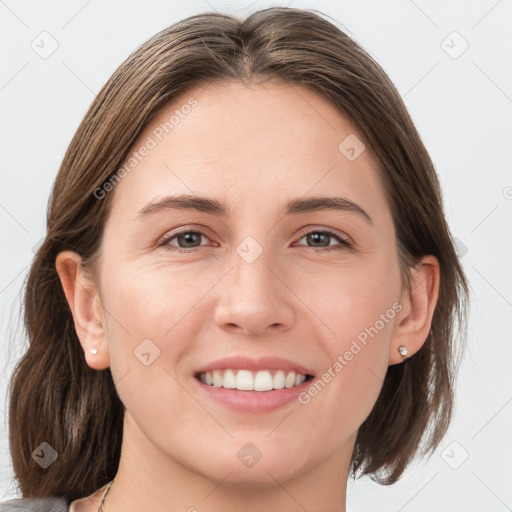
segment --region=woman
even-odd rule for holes
[[[98,94],[72,140],[54,184],[47,222],[47,235],[32,264],[25,291],[25,320],[31,346],[16,368],[10,385],[10,438],[13,463],[23,498],[4,503],[5,510],[21,504],[32,510],[106,511],[243,510],[345,510],[347,477],[367,475],[382,484],[396,483],[413,457],[433,452],[450,426],[455,373],[454,326],[465,322],[468,287],[444,216],[440,188],[434,167],[397,91],[378,64],[352,39],[316,12],[273,7],[253,14],[245,20],[214,13],[192,16],[155,35],[127,58]]]

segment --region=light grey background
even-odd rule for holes
[[[473,294],[467,351],[458,380],[456,417],[441,447],[431,459],[415,463],[396,486],[380,487],[367,478],[348,484],[348,507],[352,512],[387,511],[503,511],[512,507],[512,443],[510,435],[512,420],[511,349],[512,276],[511,263],[512,155],[512,4],[511,0],[467,1],[304,1],[293,0],[290,7],[315,8],[331,16],[378,60],[400,91],[437,168],[444,191],[446,213],[453,233],[457,238]],[[11,347],[8,336],[16,330],[20,288],[33,255],[33,248],[44,234],[46,207],[50,190],[66,148],[95,94],[127,55],[153,34],[183,17],[213,9],[243,16],[262,8],[285,3],[201,1],[121,1],[80,0],[51,2],[0,0],[1,56],[0,79],[1,174],[0,203],[1,248],[0,257],[1,400],[0,405],[0,501],[17,496],[8,452],[6,385],[15,362],[24,350],[25,341],[18,335]],[[45,60],[31,48],[46,30],[58,43],[58,49]]]

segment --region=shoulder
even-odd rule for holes
[[[65,498],[51,497],[46,497],[44,498],[22,498],[5,501],[0,503],[0,512],[19,512],[23,511],[44,512],[68,512],[69,508],[68,504]]]

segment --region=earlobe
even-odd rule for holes
[[[92,280],[83,273],[81,266],[81,257],[73,251],[64,251],[58,254],[55,264],[67,302],[72,314],[76,332],[83,349],[87,364],[93,369],[104,369],[110,365],[107,347],[105,341],[105,333],[102,320],[102,309],[99,294],[96,286]]]
[[[390,348],[389,365],[398,364],[418,351],[424,344],[430,331],[433,316],[439,293],[440,279],[440,269],[438,259],[431,255],[423,257],[416,267],[411,270],[411,292],[404,290],[401,303],[405,305],[397,320]]]

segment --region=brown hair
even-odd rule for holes
[[[108,368],[99,372],[87,366],[55,266],[56,255],[67,248],[77,252],[85,261],[84,268],[91,269],[101,246],[102,232],[111,202],[111,194],[98,201],[93,192],[113,177],[144,127],[168,102],[191,86],[231,80],[278,79],[292,86],[310,87],[331,101],[352,122],[378,162],[380,175],[394,219],[401,270],[408,284],[409,269],[424,255],[436,255],[440,264],[440,290],[428,338],[420,350],[402,363],[390,366],[377,403],[359,430],[350,468],[355,476],[358,470],[385,485],[398,480],[424,440],[423,455],[437,448],[452,418],[454,379],[458,363],[455,350],[455,322],[466,331],[468,288],[444,215],[440,185],[430,158],[398,92],[380,66],[353,39],[316,11],[277,7],[256,12],[243,21],[229,15],[208,13],[192,16],[157,33],[134,52],[119,67],[97,95],[69,145],[52,190],[48,212],[46,238],[34,258],[24,289],[24,323],[30,346],[17,365],[10,382],[9,440],[14,469],[23,497],[65,496],[72,500],[91,494],[115,476],[120,458],[124,410]],[[31,453],[45,440],[59,453],[56,461],[44,470],[32,459]]]

